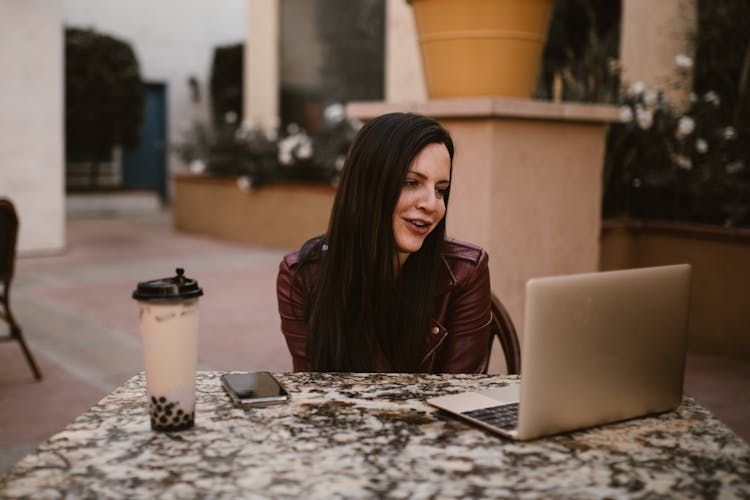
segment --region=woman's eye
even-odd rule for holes
[[[449,191],[449,188],[436,188],[436,192],[438,197],[440,198],[444,198],[448,195]]]
[[[418,186],[419,182],[416,180],[410,179],[406,179],[408,180],[405,180],[403,185],[406,187],[414,187]]]

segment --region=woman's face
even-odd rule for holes
[[[444,216],[446,211],[445,198],[450,186],[450,172],[451,160],[447,147],[441,143],[431,143],[420,151],[410,166],[393,214],[393,230],[399,258],[399,265],[403,265],[410,254],[419,250],[425,239],[434,229]]]

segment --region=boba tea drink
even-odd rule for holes
[[[160,431],[175,431],[189,428],[194,425],[195,391],[195,376],[197,360],[198,328],[198,298],[203,293],[196,281],[185,277],[183,269],[177,268],[176,276],[138,283],[132,297],[138,301],[150,419],[152,429]]]

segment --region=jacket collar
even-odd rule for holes
[[[454,284],[456,280],[455,276],[444,255],[441,255],[441,265],[438,271],[434,291],[434,296],[439,296],[447,292]]]

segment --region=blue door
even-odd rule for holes
[[[134,189],[154,190],[158,192],[163,203],[167,203],[166,180],[166,156],[167,152],[166,131],[166,90],[164,84],[145,84],[145,106],[140,144],[133,149],[123,151],[123,184],[125,188]]]

